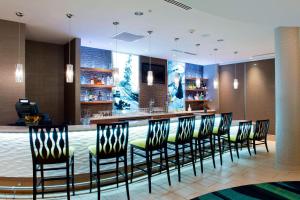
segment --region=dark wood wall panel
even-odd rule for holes
[[[235,74],[235,65],[228,65],[220,66],[219,71],[220,74],[219,79],[220,83],[219,84],[219,96],[220,108],[220,112],[233,112],[233,119],[244,119],[245,114],[244,110],[245,106],[244,101],[244,68],[243,64],[238,64],[236,68],[236,75],[239,81],[239,88],[236,90],[233,89],[233,82]]]
[[[246,98],[246,118],[251,120],[264,119],[270,119],[270,133],[275,133],[275,66],[274,59],[269,60],[265,60],[256,62],[252,62],[247,64],[247,93]]]
[[[153,98],[155,102],[155,106],[158,107],[164,107],[166,102],[167,94],[167,90],[168,86],[167,85],[168,81],[167,74],[167,60],[155,58],[151,58],[151,63],[165,66],[165,84],[153,84],[153,86],[148,86],[147,83],[142,83],[142,78],[140,73],[140,93],[139,100],[140,108],[148,108],[149,106],[149,101]],[[143,63],[149,63],[149,57],[141,56],[140,57],[140,69]],[[141,68],[140,70],[140,72],[141,72]]]
[[[0,72],[0,92],[1,96],[0,101],[0,125],[5,125],[15,123],[17,119],[17,114],[15,110],[15,104],[19,99],[25,97],[25,83],[15,83],[15,74],[16,64],[19,62],[18,57],[19,23],[12,22],[3,20],[0,20]],[[20,61],[25,68],[25,25],[20,23]]]
[[[59,124],[64,122],[64,45],[59,45],[47,43],[31,41],[26,41],[26,85],[25,89],[27,98],[38,103],[41,111],[42,112],[50,113],[49,114],[55,124]]]

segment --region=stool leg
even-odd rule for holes
[[[160,150],[160,175],[162,171],[162,164],[163,166],[162,161],[162,150]]]
[[[266,137],[265,140],[266,141],[264,141],[267,152],[269,152],[267,141]]]
[[[92,162],[92,156],[90,152],[89,154],[89,162],[90,176],[90,194],[92,191],[92,181],[93,177]]]
[[[71,174],[72,178],[72,186],[73,196],[75,196],[75,191],[74,178],[75,180],[74,171],[74,156],[72,156],[72,167],[71,165],[72,171],[72,176]]]
[[[67,199],[70,200],[70,172],[69,159],[66,163],[66,169],[67,183]]]
[[[169,186],[171,186],[170,174],[169,169],[168,154],[167,149],[167,145],[164,149],[165,158],[166,164],[167,175]]]
[[[125,177],[126,187],[127,199],[130,200],[129,189],[128,178],[128,174],[127,159],[127,155],[125,155],[124,158],[124,165]]]
[[[36,185],[37,187],[37,178],[36,165],[37,164],[33,163],[33,200],[36,200],[37,190]]]
[[[228,137],[227,143],[228,141],[229,148],[231,159],[232,163],[233,161],[232,148],[231,149],[232,145],[231,147],[230,135],[228,133],[227,139]]]
[[[238,147],[238,143],[236,141],[235,146],[236,152],[238,159],[239,157],[239,152]]]
[[[254,152],[256,155],[256,148],[255,139],[251,140],[253,141],[253,146]]]
[[[186,146],[182,145],[182,164],[181,162],[183,168],[184,162],[185,158],[184,160],[185,156],[185,147]]]
[[[218,137],[218,143],[220,158],[220,162],[222,166],[222,152],[221,143],[221,139],[220,135],[216,136]]]
[[[195,163],[194,154],[192,140],[190,143],[190,151],[192,159],[192,162],[194,174],[196,177],[196,172]]]
[[[202,174],[203,172],[203,159],[202,152],[201,141],[199,138],[198,142],[198,146],[200,159],[201,171]]]
[[[134,157],[133,159],[134,153],[133,152],[134,150],[132,145],[130,149],[131,159],[131,175],[130,180],[131,178],[131,182],[132,184],[133,174],[133,167],[134,169],[133,161]]]
[[[249,140],[247,140],[247,146],[250,157],[251,156],[250,145]]]
[[[151,172],[152,174],[151,170],[150,160],[149,156],[150,158],[149,151],[146,151],[146,163],[147,167],[148,181],[149,193],[151,193]]]
[[[100,200],[100,171],[99,164],[100,166],[100,161],[97,155],[96,160],[96,167],[97,171],[96,169],[97,183],[97,190],[98,200]]]
[[[181,179],[180,166],[179,153],[178,146],[179,145],[175,144],[175,151],[176,163],[178,171],[178,181],[181,182]]]
[[[212,140],[212,136],[211,135],[209,139],[210,139],[211,156],[212,156],[213,164],[214,168],[216,168],[215,161],[214,149]]]
[[[41,176],[42,190],[42,198],[44,198],[44,171],[43,164],[40,165],[41,171]]]
[[[119,166],[119,157],[116,157],[116,176],[117,186],[118,189],[119,185],[119,181],[118,176],[119,178],[119,170],[118,172]]]

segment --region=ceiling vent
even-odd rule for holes
[[[195,53],[189,52],[176,49],[172,49],[171,51],[184,54],[195,56],[198,54]]]
[[[192,8],[191,7],[184,4],[175,0],[163,0],[166,2],[172,4],[185,10],[191,10]]]
[[[253,56],[253,58],[258,57],[266,57],[270,56],[270,57],[275,55],[275,53],[266,53],[262,54],[258,54]]]
[[[140,39],[144,38],[144,36],[142,35],[136,35],[131,33],[125,32],[121,32],[123,33],[120,33],[116,35],[115,35],[111,38],[124,41],[129,42],[133,42]]]

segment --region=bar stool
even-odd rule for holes
[[[213,129],[214,145],[214,150],[215,148],[215,143],[216,139],[218,142],[218,146],[220,158],[220,162],[222,166],[222,148],[221,139],[226,139],[229,143],[229,148],[231,159],[232,163],[233,162],[233,158],[232,153],[231,146],[229,138],[230,138],[230,129],[232,121],[232,114],[231,112],[229,113],[221,113],[221,118],[220,123],[218,127]]]
[[[239,157],[239,143],[241,148],[243,147],[247,147],[248,149],[249,154],[251,157],[251,154],[249,142],[249,138],[252,126],[252,121],[245,121],[243,122],[239,122],[239,124],[238,131],[236,135],[230,135],[229,140],[226,138],[225,140],[231,141],[227,143],[232,146],[235,147],[236,152],[238,159]],[[244,144],[245,143],[247,144]]]
[[[130,199],[129,192],[128,180],[127,165],[127,155],[128,135],[129,131],[128,129],[129,125],[128,122],[117,122],[119,123],[103,124],[97,124],[97,134],[96,145],[88,146],[89,152],[90,179],[90,193],[92,188],[92,182],[94,178],[96,179],[98,196],[98,199],[100,199],[100,175],[106,174],[111,172],[100,172],[100,165],[107,165],[116,164],[116,172],[117,188],[119,183],[119,174],[123,175],[125,179],[126,189],[127,195],[127,199]],[[121,173],[119,169],[119,164],[120,160],[124,162],[124,173]],[[102,160],[114,159],[115,157],[115,161],[109,161],[99,162]],[[97,166],[96,167],[96,173],[93,172],[93,165]]]
[[[33,199],[36,199],[37,194],[42,194],[42,198],[44,198],[44,193],[58,192],[53,190],[45,191],[45,182],[48,181],[62,180],[66,180],[67,195],[67,199],[70,199],[70,180],[71,178],[72,185],[73,195],[75,195],[74,181],[74,148],[69,147],[68,132],[68,128],[65,124],[60,126],[33,126],[29,127],[30,144],[32,157],[33,167]],[[51,176],[45,177],[44,172],[52,171],[56,171],[58,170],[66,170],[66,176]],[[39,171],[41,176],[39,184],[37,182],[38,178],[36,177]],[[41,185],[41,192],[37,192],[37,187]],[[71,176],[70,173],[70,167],[71,169]]]
[[[201,118],[201,123],[198,131],[195,131],[193,135],[193,139],[195,146],[195,158],[197,158],[197,146],[199,150],[199,155],[201,167],[201,173],[203,173],[203,162],[205,150],[205,145],[206,143],[210,143],[210,152],[213,162],[214,169],[217,166],[215,166],[214,147],[213,142],[212,135],[215,119],[215,115],[213,114],[211,115],[202,115]],[[202,148],[201,146],[202,144]]]
[[[250,133],[249,140],[250,140],[250,144],[253,144],[254,153],[256,154],[256,145],[258,145],[265,144],[265,145],[267,152],[269,152],[267,142],[267,135],[269,131],[269,127],[270,121],[268,120],[257,120],[256,122],[254,131]],[[256,143],[256,141],[258,142],[260,143]]]
[[[190,149],[189,153],[187,154],[191,157],[186,157],[190,159],[191,159],[193,167],[194,174],[196,177],[195,163],[193,147],[192,141],[192,137],[194,132],[195,122],[195,116],[190,116],[186,117],[182,117],[178,118],[178,126],[176,136],[175,134],[171,135],[169,135],[168,140],[168,145],[169,143],[168,149],[170,149],[175,152],[175,158],[176,158],[174,163],[176,164],[178,171],[178,181],[180,182],[181,181],[180,164],[185,165],[184,160],[186,153],[185,154],[185,149],[186,147]],[[182,159],[182,163],[180,163],[180,155],[179,150],[182,150],[182,155],[181,153]]]
[[[131,183],[133,178],[133,169],[136,168],[140,170],[148,175],[148,181],[149,193],[151,193],[151,185],[152,167],[152,163],[159,164],[161,172],[163,166],[162,161],[162,153],[164,153],[164,158],[166,163],[164,167],[166,168],[167,172],[168,182],[170,186],[171,184],[168,161],[167,142],[170,126],[170,119],[156,119],[154,120],[149,120],[148,131],[147,137],[144,139],[137,139],[130,142],[131,162]],[[134,155],[140,156],[146,159],[146,169],[134,165],[133,160],[134,162]],[[153,156],[157,156],[155,155],[160,155],[160,161],[159,163],[153,160]]]

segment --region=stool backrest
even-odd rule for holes
[[[118,156],[122,156],[126,155],[127,151],[128,139],[129,130],[129,126],[128,122],[117,122],[119,123],[101,124],[97,124],[97,136],[96,149],[97,155],[101,158],[106,158]]]
[[[191,142],[194,130],[195,124],[195,116],[185,116],[187,117],[182,117],[178,118],[178,126],[176,136],[176,143],[183,144]]]
[[[149,120],[148,135],[147,134],[146,144],[146,148],[152,150],[160,149],[166,146],[169,133],[170,125],[170,119],[157,119],[153,120]]]
[[[68,128],[65,124],[60,126],[33,126],[29,127],[30,144],[32,157],[34,163],[45,164],[59,163],[66,162],[69,158],[69,149],[68,132]]]
[[[198,138],[204,138],[210,135],[211,134],[212,134],[214,126],[215,118],[215,114],[210,114],[212,115],[202,115],[201,117],[201,121],[199,131]]]
[[[261,140],[266,138],[269,131],[269,127],[270,121],[268,120],[257,120],[256,123],[254,133],[254,139]]]
[[[221,113],[221,118],[218,130],[218,134],[224,135],[222,134],[227,134],[229,133],[232,121],[232,114],[231,112],[229,113]]]
[[[246,141],[249,137],[251,131],[252,125],[252,121],[246,121],[244,122],[239,122],[239,126],[237,136],[237,142],[241,142]]]

